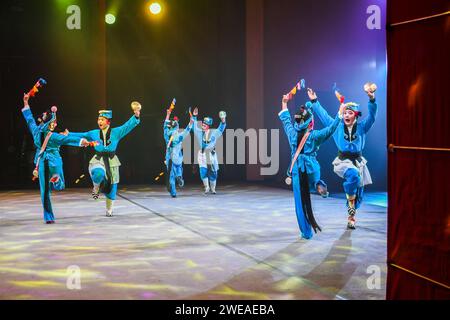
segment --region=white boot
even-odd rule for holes
[[[215,191],[216,185],[216,181],[210,181],[210,188],[212,193],[215,194],[216,194],[216,189]]]
[[[203,181],[205,191],[203,192],[206,194],[210,192],[209,182],[208,178],[205,178],[201,181]]]
[[[114,200],[112,200],[108,198],[106,198],[106,216],[108,217],[112,217],[113,215],[113,210]]]

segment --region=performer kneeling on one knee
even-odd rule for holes
[[[312,229],[316,232],[321,230],[314,217],[311,204],[310,189],[317,189],[320,194],[327,196],[326,184],[320,180],[320,166],[315,158],[320,145],[333,134],[339,124],[342,115],[341,111],[336,117],[326,128],[319,130],[313,130],[314,122],[313,115],[309,108],[310,104],[300,107],[294,117],[296,123],[292,124],[291,117],[287,104],[289,100],[289,95],[284,95],[282,101],[282,109],[279,113],[279,117],[283,125],[291,150],[291,163],[288,170],[288,177],[285,181],[293,186],[296,214],[302,238],[309,239],[313,236]]]
[[[365,145],[366,134],[374,124],[377,112],[377,104],[375,100],[375,93],[376,88],[375,84],[366,84],[365,90],[369,98],[368,108],[369,112],[368,116],[362,120],[358,120],[361,116],[358,104],[352,102],[344,103],[344,98],[336,90],[335,94],[344,107],[343,120],[333,135],[334,140],[338,149],[338,155],[333,162],[334,172],[340,177],[344,179],[343,187],[346,194],[348,213],[347,227],[354,230],[356,221],[355,217],[356,211],[360,206],[363,198],[364,186],[373,183],[367,165],[367,160],[361,155]],[[333,120],[317,100],[317,95],[313,90],[308,88],[308,94],[312,104],[312,109],[324,125],[329,125]]]
[[[99,144],[95,146],[95,154],[89,163],[89,171],[93,184],[93,188],[92,195],[94,199],[98,199],[100,191],[106,195],[106,216],[111,217],[113,213],[114,200],[116,199],[117,187],[120,180],[119,168],[121,164],[115,152],[121,139],[133,130],[140,122],[140,104],[136,103],[139,105],[135,108],[132,103],[134,114],[124,125],[115,128],[111,128],[112,110],[100,110],[97,122],[100,129],[95,129],[87,132],[79,133],[72,133],[72,134],[92,140],[100,140]]]
[[[218,128],[214,130],[209,129],[213,123],[213,119],[210,117],[205,117],[202,122],[201,129],[194,123],[193,128],[194,134],[197,139],[201,149],[198,151],[198,160],[200,176],[204,186],[205,194],[211,193],[216,195],[216,186],[219,167],[218,160],[215,148],[217,141],[222,135],[226,127],[226,115],[225,111],[220,111],[219,117],[221,121]],[[196,118],[198,114],[198,108],[195,108],[193,112],[193,119],[196,123]]]
[[[166,144],[165,162],[167,170],[166,177],[168,178],[167,184],[168,190],[172,197],[176,197],[176,183],[180,187],[184,187],[183,172],[183,161],[182,142],[189,134],[192,129],[194,120],[191,118],[189,123],[182,133],[179,133],[179,129],[178,118],[176,117],[172,120],[170,120],[171,110],[169,107],[163,126],[164,132],[164,137]]]
[[[35,168],[33,172],[34,179],[39,179],[39,183],[44,215],[44,220],[47,224],[51,224],[55,222],[51,201],[51,191],[55,190],[59,191],[65,188],[62,159],[59,152],[60,146],[65,145],[80,147],[81,146],[85,147],[90,145],[87,140],[67,133],[61,134],[53,132],[57,126],[57,122],[56,113],[57,109],[54,105],[50,111],[45,112],[38,120],[40,124],[36,124],[28,102],[30,96],[26,93],[23,98],[24,106],[21,111],[27,123],[29,129],[33,137],[36,153],[34,161]]]

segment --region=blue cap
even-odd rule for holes
[[[112,110],[99,110],[98,113],[99,113],[99,117],[103,117],[108,119],[112,119]]]
[[[213,123],[213,119],[210,117],[206,117],[203,119],[203,123],[209,126],[211,126]]]

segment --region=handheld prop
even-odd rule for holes
[[[42,78],[40,78],[35,84],[32,89],[28,92],[28,94],[30,97],[34,97],[37,92],[39,91],[39,87],[40,88],[47,84],[46,80]]]

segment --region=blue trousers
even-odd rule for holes
[[[39,181],[41,200],[43,207],[44,222],[55,220],[51,202],[51,190],[63,190],[65,187],[64,179],[63,170],[62,166],[49,166],[48,160],[40,159],[39,166]],[[59,179],[55,184],[49,181],[53,175],[59,175]]]
[[[176,196],[177,192],[176,191],[176,179],[177,177],[181,177],[182,179],[183,173],[183,168],[182,164],[174,164],[171,162],[170,174],[169,179],[169,186],[170,184],[169,191],[171,195],[172,196]]]
[[[355,209],[358,209],[360,206],[363,198],[364,188],[363,186],[360,186],[361,180],[358,170],[351,168],[350,168],[345,171],[344,176],[345,182],[344,180],[343,186],[345,193],[350,196],[356,196],[355,203]],[[348,200],[347,202],[347,207],[348,205]]]
[[[321,175],[321,173],[320,168],[315,171],[311,173],[308,174],[308,178],[310,187],[310,191],[313,192],[317,193],[317,185],[319,185],[319,184],[325,187],[327,187],[326,183],[322,180],[320,179]]]
[[[208,180],[213,182],[217,180],[217,171],[211,166],[209,166],[209,168],[202,167],[198,168],[200,169],[200,176],[201,180],[202,180],[206,178],[210,179]]]
[[[295,203],[295,207],[298,225],[299,225],[301,236],[306,239],[312,238],[313,234],[312,226],[307,220],[304,213],[303,208],[301,196],[300,181],[300,177],[298,172],[293,172],[292,179],[292,183]]]
[[[102,182],[106,183],[106,171],[100,168],[96,168],[92,170],[90,174],[91,174],[92,181],[96,184],[101,184]],[[117,188],[117,183],[111,185],[111,189],[108,193],[104,193],[107,198],[112,200],[116,200]]]

